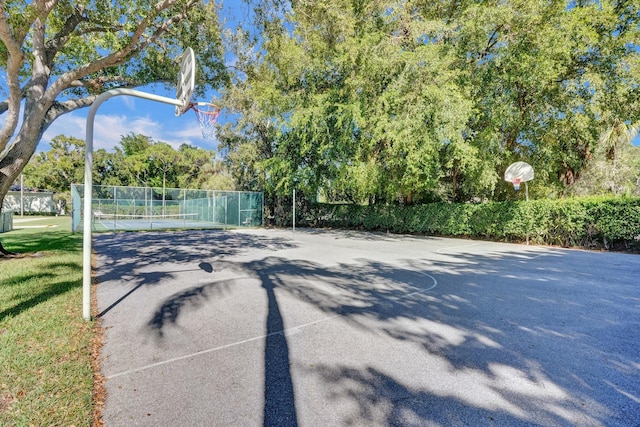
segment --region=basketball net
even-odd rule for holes
[[[203,139],[214,139],[215,133],[215,125],[220,112],[220,107],[210,103],[194,103],[191,108],[193,109],[197,117],[202,133]]]
[[[514,190],[518,191],[520,188],[521,178],[515,178],[510,182],[512,182],[514,189]]]

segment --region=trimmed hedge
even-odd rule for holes
[[[589,197],[589,198],[550,200],[535,200],[528,202],[493,202],[478,204],[459,204],[439,203],[407,206],[399,205],[374,205],[370,206],[315,204],[300,214],[296,221],[303,226],[340,228],[453,237],[463,237],[512,242],[525,241],[528,235],[532,243],[558,245],[567,247],[578,246],[589,248],[614,248],[637,246],[640,238],[640,198]]]

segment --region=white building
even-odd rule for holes
[[[57,211],[53,198],[53,192],[31,192],[9,191],[3,200],[2,211],[12,211],[18,214],[22,212],[31,214],[35,213],[44,214],[55,214]]]

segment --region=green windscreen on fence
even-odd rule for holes
[[[250,227],[263,225],[263,192],[249,192],[163,188],[109,186],[93,186],[92,217],[92,227],[94,231],[121,230],[147,230],[158,229]],[[72,231],[82,230],[83,225],[84,186],[80,184],[72,184]]]

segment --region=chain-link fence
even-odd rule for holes
[[[94,231],[117,230],[129,230],[197,228],[218,228],[260,226],[263,224],[263,192],[248,192],[141,187],[103,186],[93,186],[92,203],[92,226]],[[72,198],[72,231],[81,230],[83,225],[84,184],[72,184],[71,190]]]

